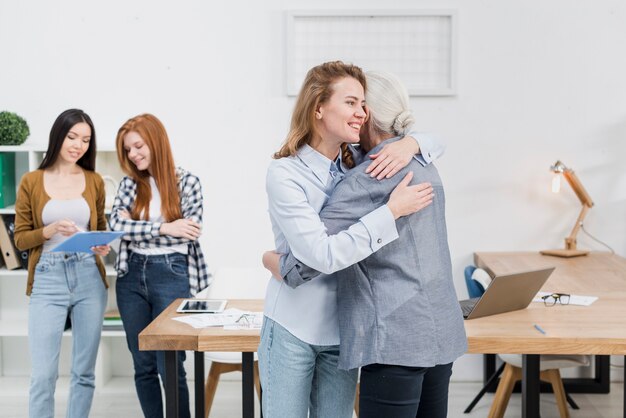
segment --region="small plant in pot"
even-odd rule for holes
[[[0,114],[0,145],[20,145],[25,142],[30,133],[27,122],[20,116],[14,113],[6,111],[2,111]]]

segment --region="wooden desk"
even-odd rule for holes
[[[147,327],[139,335],[139,350],[165,351],[166,373],[165,383],[166,389],[166,418],[178,417],[178,377],[176,360],[178,351],[187,350],[194,351],[195,405],[195,417],[204,417],[204,351],[237,352],[242,352],[242,395],[243,417],[254,418],[254,400],[253,355],[257,350],[260,340],[260,330],[242,330],[226,331],[219,327],[212,327],[197,329],[171,318],[181,315],[175,311],[182,301],[178,298]],[[226,308],[235,308],[251,311],[263,311],[263,300],[229,300]]]
[[[598,300],[590,306],[558,305],[549,308],[537,303],[531,303],[528,309],[465,321],[469,353],[512,353],[523,354],[522,413],[523,418],[539,417],[539,354],[579,354],[626,355],[626,259],[607,253],[594,253],[584,256],[568,259],[529,253],[475,253],[475,264],[493,275],[497,275],[554,266],[555,270],[541,290],[573,294],[599,296]],[[538,332],[532,325],[537,323],[546,331],[545,335]],[[623,413],[626,417],[626,401]],[[626,384],[624,394],[626,399]]]

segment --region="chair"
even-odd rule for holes
[[[490,377],[485,385],[463,413],[469,413],[491,386],[494,381],[502,374],[498,385],[488,417],[493,418],[502,418],[506,409],[516,381],[521,380],[522,369],[522,356],[518,354],[498,354],[503,363],[497,371]],[[569,367],[588,366],[590,362],[590,356],[584,355],[540,355],[540,380],[549,382],[552,386],[561,418],[569,418],[568,402],[574,410],[579,408],[570,396],[565,392],[559,369]],[[485,272],[471,265],[465,268],[464,273],[466,284],[470,298],[479,297],[484,293],[486,283],[484,279],[477,280],[478,273]]]
[[[588,366],[590,362],[589,356],[581,355],[540,355],[540,380],[545,381],[550,383],[552,387],[561,418],[570,418],[567,403],[569,402],[573,409],[579,409],[572,399],[566,394],[561,377],[559,369],[569,367],[584,366]],[[522,356],[518,354],[498,354],[505,365],[488,417],[491,418],[502,418],[507,406],[515,384],[516,382],[521,380],[522,374]]]
[[[241,354],[234,352],[205,352],[205,360],[211,361],[211,365],[205,385],[205,418],[209,417],[210,412],[219,380],[222,374],[237,371],[242,372]],[[258,360],[256,353],[254,354],[254,382],[259,401],[261,398],[261,389],[259,377]]]
[[[233,299],[263,299],[265,294],[265,288],[270,275],[265,269],[247,269],[223,268],[216,271],[213,282],[210,287],[197,294],[196,298]],[[205,418],[209,416],[219,380],[222,374],[241,370],[241,353],[231,352],[205,352],[205,361],[210,361],[211,365],[205,385]],[[254,379],[257,395],[261,400],[261,390],[259,377],[257,353],[254,353]]]

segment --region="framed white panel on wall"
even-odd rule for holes
[[[448,10],[360,11],[291,11],[287,12],[287,54],[286,58],[287,72],[287,95],[297,95],[308,69],[324,62],[338,60],[357,65],[366,70],[388,71],[394,73],[404,82],[411,96],[448,96],[456,94],[456,12]]]

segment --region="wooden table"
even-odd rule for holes
[[[569,259],[542,255],[537,252],[513,253],[475,253],[475,264],[494,275],[537,269],[554,266],[555,270],[541,290],[582,295],[592,295],[600,298],[590,306],[558,305],[546,308],[543,304],[532,303],[527,309],[465,321],[465,327],[468,339],[468,353],[514,353],[523,355],[522,414],[524,418],[539,418],[539,354],[575,354],[626,355],[626,259],[607,253],[592,253],[588,255]],[[535,329],[533,324],[539,324],[546,332],[545,336]],[[625,383],[625,401],[623,414],[626,418],[626,387]]]
[[[194,351],[195,405],[195,417],[204,417],[204,351],[233,352],[242,352],[242,395],[243,417],[254,418],[254,381],[253,374],[254,354],[257,350],[260,339],[260,330],[224,330],[220,327],[211,327],[200,329],[196,329],[186,324],[171,319],[182,314],[176,313],[176,309],[180,304],[182,299],[177,299],[147,327],[139,334],[139,350],[148,350],[165,351],[166,418],[178,417],[178,391],[177,352],[185,350]],[[226,308],[234,308],[250,311],[263,311],[263,300],[229,300]]]

